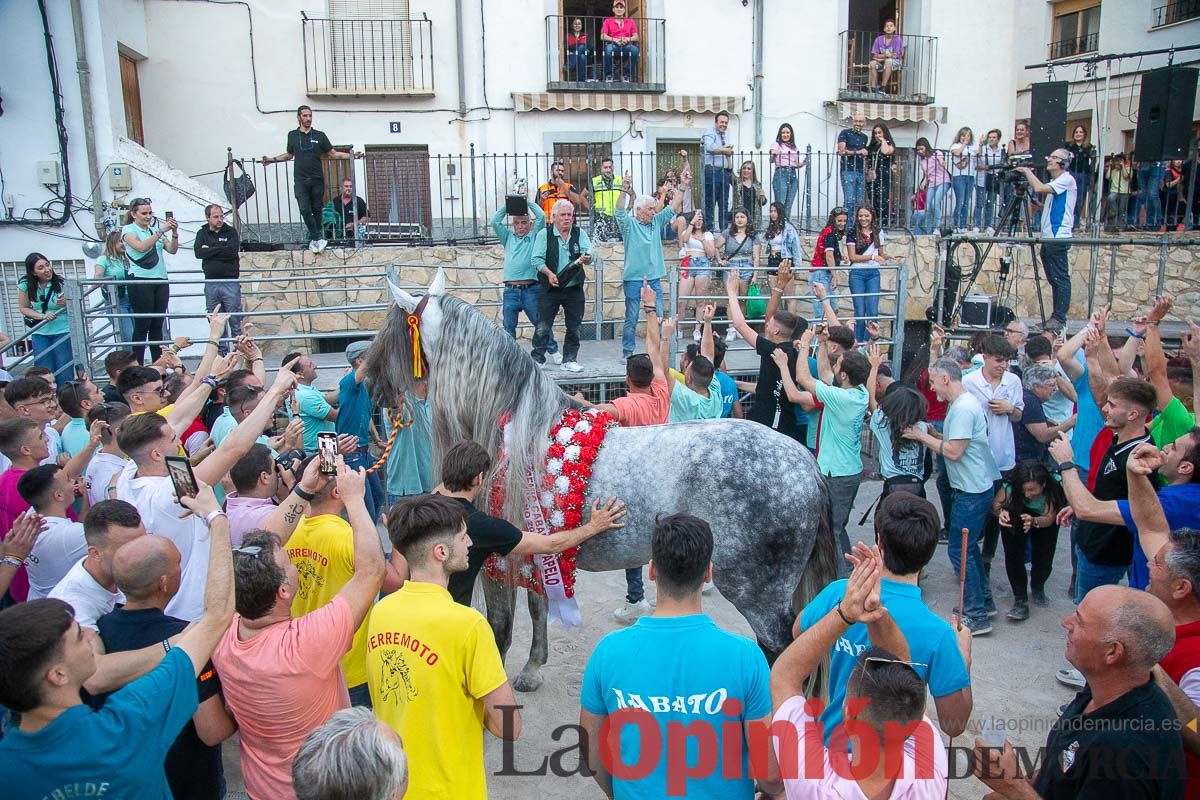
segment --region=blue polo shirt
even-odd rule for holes
[[[369,432],[372,410],[372,405],[365,379],[361,382],[355,382],[355,373],[353,369],[339,380],[339,411],[334,430],[339,434],[356,435],[360,449],[366,447],[370,444]]]
[[[1088,379],[1088,369],[1085,362],[1082,374],[1071,383],[1077,394],[1077,420],[1072,439],[1072,447],[1075,453],[1074,462],[1086,474],[1090,468],[1090,451],[1096,437],[1105,425],[1099,408],[1093,397]]]
[[[504,248],[505,256],[503,268],[503,281],[513,281],[536,280],[537,272],[532,262],[533,246],[539,231],[545,227],[545,215],[540,207],[534,203],[530,203],[528,207],[534,221],[526,236],[518,236],[502,222],[506,212],[503,206],[498,209],[491,220],[491,226]]]
[[[331,432],[335,430],[335,423],[325,418],[332,407],[325,399],[321,391],[312,386],[302,384],[298,384],[295,389],[295,395],[299,405],[299,414],[304,426],[304,448],[307,453],[317,453],[317,433],[322,432]]]
[[[918,585],[883,579],[881,583],[881,601],[904,635],[910,650],[910,661],[921,666],[915,667],[920,676],[927,680],[930,693],[935,698],[952,694],[970,685],[970,678],[950,624],[933,613],[925,604]],[[833,731],[842,721],[846,685],[859,655],[871,646],[866,625],[859,623],[850,627],[834,644],[831,656],[830,701],[820,719],[823,725],[826,746]],[[806,631],[832,610],[844,596],[848,580],[842,579],[831,583],[806,606],[801,616],[801,628]]]
[[[1170,529],[1190,528],[1200,530],[1200,484],[1190,483],[1163,487],[1158,493],[1158,498]],[[1131,567],[1129,582],[1131,588],[1144,589],[1148,586],[1149,576],[1147,559],[1155,557],[1155,553],[1143,554],[1138,541],[1138,530],[1131,513],[1128,499],[1120,499],[1116,502],[1126,527],[1134,538],[1135,550]]]
[[[645,224],[638,222],[631,212],[623,208],[617,208],[616,218],[624,242],[625,254],[623,281],[657,280],[662,278],[666,272],[661,238],[659,233],[665,225],[669,225],[676,213],[668,206],[655,214],[651,223]]]

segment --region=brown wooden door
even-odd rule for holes
[[[122,90],[127,128],[127,137],[140,145],[145,146],[141,106],[140,87],[138,76],[137,61],[123,53],[119,55]]]
[[[423,146],[405,147],[368,147],[366,168],[368,209],[372,222],[401,223],[420,223],[423,227],[423,235],[428,236],[432,230],[430,170],[428,147]]]

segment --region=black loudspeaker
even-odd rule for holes
[[[1169,67],[1148,72],[1142,76],[1135,140],[1135,158],[1139,163],[1187,158],[1189,154],[1190,127],[1193,115],[1199,70],[1189,67]]]
[[[1030,130],[1030,151],[1037,166],[1042,166],[1045,158],[1054,150],[1064,146],[1064,134],[1066,125],[1068,82],[1064,81],[1032,83]]]

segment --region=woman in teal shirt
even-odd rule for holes
[[[169,287],[163,252],[174,254],[178,249],[177,222],[169,216],[159,229],[149,199],[137,198],[130,203],[121,233],[129,260],[127,273],[129,302],[134,313],[155,316],[139,316],[134,321],[131,349],[140,360],[144,360],[145,350],[144,341],[161,342],[164,338],[163,327],[169,299]],[[157,360],[161,353],[161,344],[150,344],[151,360]]]
[[[55,273],[49,258],[34,251],[25,258],[25,275],[18,280],[19,298],[19,310],[27,326],[37,328],[31,337],[35,363],[51,370],[59,386],[69,383],[73,376],[68,368],[72,360],[66,301],[63,295],[63,279]]]
[[[121,239],[121,231],[113,230],[105,238],[104,252],[96,263],[93,277],[97,280],[126,280],[128,260],[124,243]],[[103,287],[107,307],[123,315],[132,313],[126,285],[111,285]],[[114,333],[120,336],[119,349],[126,348],[133,338],[133,318],[126,316],[112,319]]]

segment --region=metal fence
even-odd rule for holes
[[[1181,0],[1153,8],[1153,26],[1157,27],[1171,24],[1200,17],[1200,0]]]
[[[362,18],[344,19],[310,18],[301,11],[306,90],[309,95],[433,95],[434,89],[432,22],[427,18],[417,20],[384,18]]]
[[[636,27],[636,39],[619,43],[613,36],[605,39],[604,27],[610,17],[548,15],[545,19],[546,78],[549,91],[639,91],[664,92],[666,87],[666,63],[665,20],[657,18],[639,18],[631,20]]]
[[[880,31],[845,30],[839,34],[839,51],[841,60],[839,72],[839,98],[845,100],[860,100],[933,104],[935,98],[937,63],[937,38],[933,37],[896,34],[888,40]]]

